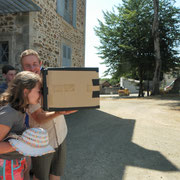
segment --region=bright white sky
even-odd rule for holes
[[[98,22],[97,19],[101,19],[99,20],[103,21],[103,15],[102,11],[107,11],[105,10],[112,11],[112,8],[117,5],[122,3],[122,1],[120,0],[86,0],[86,37],[85,62],[85,66],[88,67],[99,67],[99,75],[102,79],[104,71],[106,70],[106,66],[99,63],[104,62],[98,57],[97,53],[97,49],[94,47],[99,45],[99,38],[96,36],[93,28],[96,26],[98,26]],[[180,1],[178,0],[177,1],[177,6],[180,7]]]
[[[114,5],[119,5],[117,4],[121,3],[121,0],[86,0],[86,38],[85,57],[85,66],[88,67],[99,67],[99,76],[101,77],[103,76],[103,72],[106,70],[106,66],[99,63],[104,62],[98,57],[97,53],[97,49],[94,47],[99,45],[99,38],[96,36],[93,28],[96,26],[98,26],[98,20],[96,19],[101,19],[99,20],[103,21],[103,15],[102,11],[107,11],[105,10],[112,11],[112,7],[114,7]]]

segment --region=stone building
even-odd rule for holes
[[[5,0],[0,0],[0,68],[5,64],[10,64],[21,70],[19,54],[26,49],[33,49],[38,52],[45,67],[83,67],[85,63],[85,28],[86,6],[86,0]]]

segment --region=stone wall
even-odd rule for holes
[[[9,60],[8,64],[10,64],[17,68],[19,70],[21,70],[21,67],[19,61],[19,56],[21,52],[25,49],[29,48],[29,13],[20,13],[18,14],[1,15],[0,18],[0,42],[7,41],[9,44]],[[2,78],[1,69],[0,71],[0,80],[2,80]],[[2,67],[5,64],[2,64],[0,63],[0,70]]]
[[[0,41],[9,41],[9,61],[8,63],[14,66],[19,70],[21,70],[20,61],[19,56],[23,50],[30,48],[34,49],[39,53],[44,66],[60,67],[62,63],[62,45],[63,43],[71,47],[72,51],[72,67],[83,67],[85,63],[85,22],[86,0],[77,0],[76,23],[76,27],[74,27],[65,21],[56,11],[56,0],[33,0],[42,10],[38,12],[22,13],[17,13],[5,15],[0,15]],[[2,76],[0,71],[0,80],[2,80]],[[0,64],[0,68],[3,66]]]
[[[85,63],[84,64],[85,52],[85,15],[86,5],[85,0],[77,0],[77,5],[76,28],[75,28],[64,20],[56,11],[56,0],[48,1],[50,0],[32,0],[43,9],[39,12],[30,12],[30,48],[37,50],[40,56],[43,61],[44,66],[51,66],[55,67],[57,66],[61,66],[62,60],[62,44],[64,43],[72,48],[72,67],[83,67]]]

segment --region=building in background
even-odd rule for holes
[[[26,49],[33,49],[38,52],[45,67],[83,67],[85,64],[85,32],[86,0],[11,0],[3,1],[5,0],[0,0],[0,68],[5,64],[9,64],[15,67],[20,70],[20,59],[19,57],[22,51]]]

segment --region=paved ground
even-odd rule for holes
[[[62,179],[65,180],[180,180],[180,107],[180,103],[179,98],[138,98],[134,97],[124,98],[119,98],[115,96],[111,98],[101,98],[101,108],[98,110],[82,110],[66,117],[69,130],[67,140],[67,165],[65,175]]]

